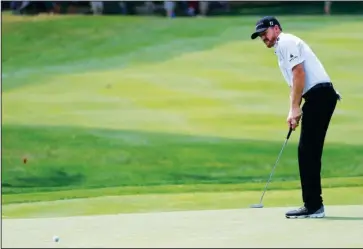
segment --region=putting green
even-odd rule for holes
[[[362,218],[362,206],[356,205],[349,206],[326,206],[327,216],[323,219],[314,219],[292,220],[286,219],[283,215],[288,208],[241,209],[179,212],[160,212],[144,214],[129,214],[107,215],[88,217],[68,217],[45,219],[4,219],[3,224],[3,245],[7,247],[57,248],[98,247],[132,247],[136,248],[153,247],[158,248],[162,247],[209,248],[215,247],[219,248],[232,247],[236,248],[247,247],[270,247],[277,248],[286,247],[293,248],[298,244],[307,248],[321,247],[325,248],[338,247],[361,248],[363,244],[361,238]],[[308,240],[301,240],[301,233],[310,234]],[[60,238],[59,243],[54,243],[51,238],[56,235]],[[302,231],[299,233],[291,233],[291,231]],[[311,230],[319,232],[313,234]],[[260,234],[264,235],[262,240]]]

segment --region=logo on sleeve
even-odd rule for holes
[[[290,62],[295,59],[299,57],[292,54],[290,54],[290,57],[289,62]]]

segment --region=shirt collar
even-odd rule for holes
[[[275,48],[275,55],[276,53],[276,49],[277,51],[279,41],[283,34],[283,32],[281,32],[277,38],[275,43],[273,47]]]

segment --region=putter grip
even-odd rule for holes
[[[289,139],[292,132],[292,128],[290,126],[289,131],[287,135],[286,139]]]

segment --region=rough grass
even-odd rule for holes
[[[285,120],[288,108],[288,90],[279,71],[273,51],[265,49],[260,41],[250,41],[249,36],[257,17],[188,19],[139,18],[75,16],[71,18],[56,18],[51,21],[4,22],[2,31],[3,47],[3,153],[2,184],[4,193],[36,193],[40,191],[80,190],[124,186],[179,186],[183,184],[233,184],[265,181],[280,149],[287,131]],[[285,30],[299,35],[309,43],[324,63],[343,99],[339,104],[327,137],[324,156],[323,177],[363,177],[362,131],[361,64],[363,35],[356,32],[361,26],[361,17],[284,17],[280,18]],[[296,143],[299,134],[295,131],[273,178],[277,181],[297,181]],[[357,182],[351,178],[343,178],[336,186],[356,186]],[[23,158],[29,161],[24,165]]]
[[[6,146],[3,151],[5,155],[2,180],[3,192],[7,193],[36,191],[63,188],[99,188],[121,186],[140,186],[194,184],[203,183],[234,183],[265,182],[283,142],[255,141],[209,137],[184,136],[180,135],[128,131],[96,130],[90,129],[86,130],[66,127],[59,128],[55,127],[14,127],[4,126],[3,131],[4,135],[3,141]],[[325,151],[323,177],[363,176],[363,168],[361,164],[362,146],[350,145],[328,144]],[[279,181],[298,180],[298,171],[296,157],[296,144],[290,144],[285,150],[274,179]],[[25,157],[27,162],[22,162]]]

